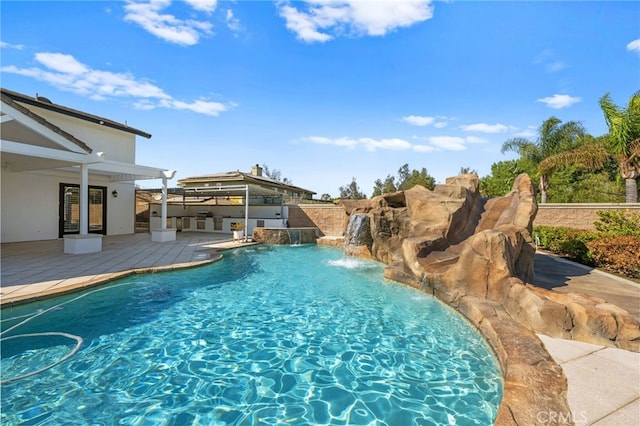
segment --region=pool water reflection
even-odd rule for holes
[[[38,374],[15,381],[11,378],[51,365],[73,349],[75,342],[56,336],[19,337],[2,342],[2,381],[2,424],[232,424],[377,424],[381,425],[442,424],[486,425],[493,423],[502,395],[502,378],[495,358],[478,332],[452,310],[430,296],[382,278],[382,264],[343,256],[338,249],[312,245],[292,247],[259,246],[227,252],[221,262],[195,269],[130,277],[94,291],[2,311],[3,339],[11,336],[55,331],[80,336],[84,341],[79,351],[64,362]],[[27,319],[25,323],[6,334],[7,329]]]

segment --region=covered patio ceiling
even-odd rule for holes
[[[50,170],[54,169],[79,173],[81,163],[88,163],[91,174],[107,176],[111,182],[156,179],[164,177],[171,178],[174,172],[151,167],[106,160],[99,155],[92,154],[86,155],[50,149],[55,155],[47,156],[44,148],[39,147],[37,153],[29,152],[31,146],[24,144],[16,144],[3,140],[2,155],[2,167],[14,172],[19,172],[43,170]],[[15,146],[18,150],[12,150]],[[20,149],[27,148],[27,150]]]
[[[235,185],[224,185],[195,187],[187,187],[183,188],[183,195],[186,197],[204,197],[237,196],[246,196],[248,190],[248,195],[251,196],[282,197],[283,193],[257,185],[247,184],[243,185],[237,184]]]

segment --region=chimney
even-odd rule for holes
[[[252,167],[251,172],[252,175],[257,176],[262,176],[262,170],[263,170],[257,163],[256,165]]]

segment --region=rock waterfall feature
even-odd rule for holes
[[[562,294],[532,286],[535,249],[531,242],[532,225],[537,209],[533,185],[528,175],[524,174],[517,177],[510,193],[503,197],[484,199],[479,195],[477,175],[466,174],[447,179],[445,184],[436,186],[432,191],[421,186],[360,201],[343,204],[349,217],[345,227],[345,253],[375,259],[386,264],[385,277],[427,291],[460,311],[481,330],[496,352],[505,372],[504,398],[495,424],[531,424],[539,410],[569,413],[566,399],[566,381],[561,369],[546,352],[536,333],[640,351],[640,324],[626,311],[601,299],[578,294]]]

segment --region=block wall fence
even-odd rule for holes
[[[309,204],[299,204],[297,205],[289,205],[289,226],[293,228],[298,227],[318,227],[321,236],[342,236],[344,233],[344,228],[347,217],[346,211],[343,207],[335,205]]]
[[[578,229],[595,230],[593,223],[599,219],[596,212],[609,210],[628,211],[636,214],[640,214],[640,203],[632,203],[628,204],[622,203],[616,203],[612,204],[604,203],[576,203],[572,204],[568,203],[548,203],[544,204],[538,204],[538,211],[534,222],[534,226],[542,225],[551,226],[564,226]]]
[[[598,220],[597,211],[606,210],[616,210],[629,211],[636,214],[640,214],[640,203],[627,204],[621,203],[586,203],[562,204],[549,203],[538,205],[538,210],[533,226],[543,225],[552,226],[564,226],[578,229],[595,230],[593,223]],[[345,230],[347,215],[343,207],[335,205],[301,204],[294,206],[289,206],[289,227],[317,227],[321,236],[342,236]]]

